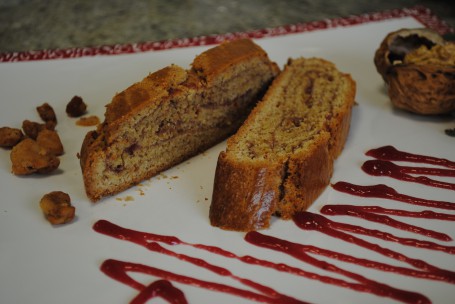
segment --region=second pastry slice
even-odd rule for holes
[[[356,87],[350,75],[339,72],[333,63],[318,58],[300,59],[289,60],[283,71],[273,82],[263,99],[256,107],[236,134],[228,139],[226,152],[221,152],[218,159],[210,212],[211,225],[230,230],[250,231],[269,227],[271,216],[275,214],[289,220],[297,212],[306,210],[328,185],[332,176],[334,159],[341,153],[348,134]]]

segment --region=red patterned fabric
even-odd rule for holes
[[[261,39],[259,38],[278,36],[294,33],[300,33],[338,27],[343,27],[384,20],[407,17],[412,17],[416,19],[427,27],[435,30],[441,34],[453,33],[454,29],[450,27],[435,16],[428,8],[420,6],[415,7],[391,10],[375,13],[370,13],[361,15],[295,24],[246,32],[228,33],[220,35],[204,36],[153,42],[146,42],[127,44],[106,45],[97,47],[82,47],[63,49],[31,51],[22,52],[0,53],[0,62],[7,62],[77,58],[87,56],[112,55],[164,50],[169,49],[196,46],[217,44],[225,41],[243,37],[244,38]]]

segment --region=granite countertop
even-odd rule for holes
[[[451,1],[439,0],[435,1],[425,0],[418,1],[406,0],[369,0],[359,4],[358,0],[328,0],[324,1],[310,0],[271,1],[267,0],[242,1],[228,0],[168,0],[164,1],[152,0],[75,0],[71,1],[51,0],[0,0],[0,52],[8,52],[107,45],[149,41],[157,41],[178,38],[234,32],[241,32],[277,26],[346,16],[421,5],[427,7],[438,17],[455,29],[455,8]]]

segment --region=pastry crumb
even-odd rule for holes
[[[93,115],[93,116],[82,117],[76,121],[76,125],[81,126],[98,126],[96,125],[100,124],[100,120],[97,116]]]
[[[115,199],[118,201],[122,201],[126,202],[130,201],[134,201],[134,197],[133,197],[129,195],[128,196],[122,197],[116,197]]]

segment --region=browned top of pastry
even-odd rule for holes
[[[173,89],[185,83],[186,88],[199,84],[192,81],[195,73],[202,79],[209,83],[215,77],[228,67],[251,58],[260,56],[267,57],[267,54],[258,46],[248,39],[241,39],[229,43],[225,43],[215,48],[209,49],[195,58],[190,72],[178,66],[174,65],[169,66],[150,74],[142,81],[134,84],[122,92],[116,95],[108,106],[105,115],[107,124],[111,124],[122,118],[145,107],[161,101],[172,93]]]
[[[111,102],[107,107],[105,117],[107,124],[111,124],[126,117],[133,112],[160,100],[169,94],[169,89],[181,83],[187,79],[187,72],[183,69],[175,65],[171,65],[148,75],[147,77],[140,82],[134,84],[115,96]]]
[[[255,57],[260,57],[267,58],[266,52],[261,48],[248,39],[241,39],[228,43],[224,43],[215,48],[212,48],[201,54],[195,58],[192,64],[192,70],[196,72],[199,76],[204,78],[208,83],[210,81],[228,67]]]

